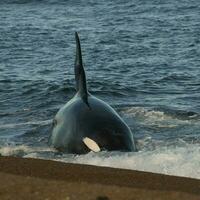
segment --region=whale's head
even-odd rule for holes
[[[52,122],[51,129],[51,135],[49,139],[49,145],[52,146],[60,151],[64,152],[73,153],[85,153],[89,152],[88,148],[85,145],[83,140],[85,137],[82,133],[78,128],[79,127],[79,123],[77,114],[78,114],[77,110],[79,106],[81,99],[78,101],[76,96],[73,98],[57,112]]]

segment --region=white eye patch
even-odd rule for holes
[[[86,136],[83,140],[84,144],[92,151],[95,152],[99,152],[100,150],[100,148],[97,143],[93,140],[87,137]]]

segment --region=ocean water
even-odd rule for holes
[[[200,179],[200,55],[200,19],[199,14],[200,4],[198,0],[171,0],[167,1],[155,0],[146,1],[142,0],[89,1],[55,0],[1,0],[0,5],[0,155],[5,156],[14,156],[39,158],[70,162],[141,170],[196,178]],[[113,106],[131,128],[137,143],[138,152],[129,153],[111,152],[90,153],[86,155],[71,155],[58,152],[47,145],[52,120],[58,109],[68,101],[75,94],[74,69],[75,45],[74,34],[75,30],[79,32],[82,44],[83,56],[89,89],[91,93]]]

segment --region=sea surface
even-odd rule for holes
[[[200,0],[131,0],[100,1],[88,0],[0,0],[0,155],[8,156],[31,157],[77,163],[141,170],[196,178],[200,179],[200,14]],[[75,93],[74,69],[75,47],[74,31],[79,33],[81,40],[83,55],[89,90],[94,95],[110,104],[122,117],[131,128],[137,143],[138,152],[129,153],[111,152],[90,153],[85,155],[72,155],[60,153],[48,146],[47,142],[50,134],[52,120],[59,108],[65,104]]]

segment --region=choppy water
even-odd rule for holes
[[[150,171],[176,175],[200,178],[200,48],[200,19],[199,14],[200,4],[198,0],[173,0],[169,1],[151,0],[147,1],[139,0],[94,1],[34,0],[6,0],[0,2],[0,154],[27,157],[32,157],[59,160],[66,162],[74,162]],[[106,101],[118,111],[134,132],[139,152],[134,153],[102,152],[97,154],[91,153],[79,156],[62,154],[48,147],[47,142],[52,119],[60,107],[75,94],[73,66],[75,50],[74,31],[78,31],[81,37],[85,66],[91,93]]]

